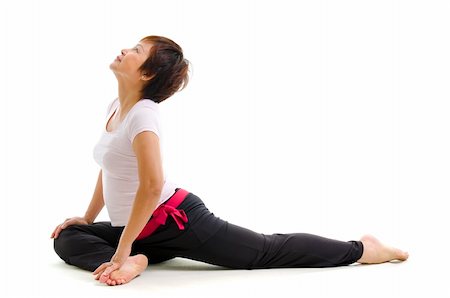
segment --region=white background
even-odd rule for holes
[[[169,178],[201,198],[213,213],[225,220],[264,233],[306,232],[343,240],[358,239],[363,233],[372,233],[384,241],[409,251],[411,259],[403,264],[386,264],[359,272],[318,270],[309,276],[299,269],[285,278],[274,278],[284,270],[269,270],[270,274],[237,287],[233,275],[223,284],[211,282],[216,288],[255,294],[265,286],[264,293],[280,293],[290,287],[309,297],[343,293],[358,296],[370,286],[368,293],[401,296],[416,294],[443,296],[450,293],[437,269],[449,264],[446,254],[449,248],[447,211],[450,173],[449,104],[450,55],[449,28],[450,3],[446,1],[72,1],[15,1],[0,3],[0,193],[3,230],[0,251],[2,257],[0,274],[2,297],[64,297],[86,295],[122,295],[128,291],[148,297],[151,290],[139,292],[134,287],[150,284],[173,294],[177,284],[153,284],[150,276],[139,278],[120,289],[97,287],[88,274],[65,265],[52,250],[51,231],[66,217],[83,215],[92,195],[99,169],[92,156],[92,151],[104,126],[107,105],[117,94],[117,83],[108,66],[123,48],[133,46],[146,35],[162,35],[177,41],[192,64],[191,80],[186,89],[162,103],[164,168]],[[192,292],[208,288],[208,278]],[[185,294],[191,281],[183,280]],[[69,272],[76,272],[78,279],[74,282]],[[105,211],[97,219],[108,220]],[[240,275],[249,278],[250,271]]]

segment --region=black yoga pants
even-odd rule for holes
[[[291,268],[308,267],[331,267],[347,265],[354,263],[363,255],[363,244],[359,241],[339,241],[305,233],[268,234],[258,233],[243,227],[232,224],[211,213],[199,197],[190,192],[177,208],[184,210],[188,218],[188,222],[184,224],[185,229],[180,231],[172,216],[168,217],[165,225],[160,226],[149,237],[133,242],[131,255],[142,254],[147,256],[150,264],[156,264],[177,257],[181,257],[235,269]],[[62,230],[58,238],[54,239],[54,248],[59,257],[67,263],[92,272],[101,264],[110,260],[114,254],[124,227],[113,227],[110,222],[104,221],[86,225],[74,225]]]

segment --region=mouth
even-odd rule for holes
[[[115,60],[118,60],[120,63],[121,61],[122,60],[120,56],[117,56]]]

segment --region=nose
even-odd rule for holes
[[[122,55],[126,55],[127,51],[126,49],[122,49],[121,52]]]

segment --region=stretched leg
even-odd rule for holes
[[[276,234],[268,235],[260,233],[226,222],[219,231],[202,246],[189,252],[184,253],[184,257],[226,267],[240,269],[284,268],[301,267],[327,267],[347,265],[356,262],[363,255],[363,243],[359,241],[350,241],[346,242],[326,238],[306,233]]]
[[[392,260],[404,260],[408,259],[408,254],[398,249],[383,244],[374,237],[369,235],[363,237],[358,241],[341,241],[305,233],[295,233],[285,234],[277,233],[269,235],[255,232],[246,228],[235,225],[219,218],[208,210],[200,198],[192,194],[191,197],[203,203],[196,205],[195,213],[201,214],[201,220],[193,222],[189,230],[201,240],[201,245],[188,249],[177,251],[175,255],[225,267],[243,269],[306,267],[330,267],[348,265],[355,262],[364,263],[380,263]]]
[[[109,222],[98,222],[90,225],[77,225],[69,226],[60,233],[59,237],[54,240],[54,248],[56,253],[67,263],[78,267],[85,270],[93,271],[103,263],[109,261],[114,254],[123,228],[117,227],[112,227]]]

